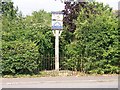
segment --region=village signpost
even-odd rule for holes
[[[58,71],[59,71],[59,36],[61,35],[63,28],[63,13],[61,12],[52,12],[52,30],[55,37],[55,70]]]

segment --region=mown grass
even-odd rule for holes
[[[3,75],[2,78],[31,78],[44,77],[54,77],[61,76],[59,77],[73,76],[79,77],[82,76],[97,76],[101,75],[105,76],[112,75],[118,75],[116,74],[87,74],[80,72],[75,71],[71,71],[65,70],[67,71],[63,70],[65,71],[57,71],[51,70],[53,71],[42,71],[37,74],[29,75],[30,74],[26,74],[12,75]]]

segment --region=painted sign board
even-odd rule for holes
[[[63,28],[63,13],[61,12],[52,12],[52,29],[55,30],[62,30]]]

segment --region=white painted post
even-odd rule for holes
[[[53,33],[55,37],[55,71],[59,71],[59,36],[61,35],[63,28],[63,13],[61,12],[52,12],[52,27]]]
[[[55,34],[55,70],[58,71],[59,71],[59,30],[54,30],[56,31]]]

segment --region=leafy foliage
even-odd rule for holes
[[[63,70],[67,69],[70,70],[79,71],[87,73],[96,73],[100,74],[115,73],[119,73],[120,68],[119,65],[119,54],[118,56],[119,51],[118,47],[119,43],[118,38],[119,38],[118,31],[119,30],[118,23],[117,15],[112,14],[112,10],[109,6],[105,6],[101,3],[93,2],[94,3],[84,2],[74,3],[66,2],[65,10],[63,11],[64,13],[64,30],[60,38],[60,69]],[[42,70],[50,70],[54,69],[54,50],[55,52],[54,45],[55,39],[52,32],[51,27],[51,14],[46,12],[43,10],[37,12],[33,12],[31,16],[29,16],[23,17],[21,13],[18,13],[18,9],[14,7],[12,2],[3,2],[2,5],[2,20],[0,19],[2,21],[2,25],[0,25],[1,28],[2,26],[2,41],[2,69],[3,75],[10,74],[14,75],[15,74],[35,74]]]
[[[2,71],[4,75],[7,74],[29,74],[38,73],[40,61],[39,60],[39,53],[38,46],[36,46],[36,43],[42,35],[42,33],[40,31],[44,30],[45,25],[37,22],[29,22],[29,18],[31,21],[34,20],[36,19],[34,17],[36,17],[33,13],[33,17],[30,17],[23,18],[20,14],[15,11],[17,10],[13,7],[9,7],[7,6],[12,6],[13,3],[9,2],[7,2],[5,3],[6,7],[2,7],[3,12],[2,16],[3,20],[2,25],[3,23],[2,32],[2,58],[3,56],[2,64],[3,68]],[[13,16],[11,13],[13,12],[16,12]],[[43,11],[38,12],[42,14],[43,14]],[[45,11],[44,14],[46,14]],[[38,25],[42,24],[41,25],[41,26]],[[12,20],[11,18],[12,16]],[[42,22],[41,20],[40,22]]]
[[[85,8],[80,12],[76,22],[76,31],[74,32],[75,38],[75,39],[68,47],[69,54],[73,56],[72,58],[67,60],[66,62],[70,63],[74,63],[71,61],[77,60],[77,64],[74,64],[74,67],[78,70],[80,70],[87,73],[97,73],[101,74],[112,73],[119,73],[119,58],[118,51],[119,53],[118,46],[118,25],[118,20],[113,13],[112,13],[110,8],[106,6],[104,8],[102,4],[94,3],[90,3],[90,7],[91,5],[95,6],[96,5],[97,7],[93,9],[95,9],[99,11],[96,11],[100,13],[94,14],[92,14],[91,10],[87,8]],[[89,11],[88,17],[86,17],[85,13],[86,9]]]

